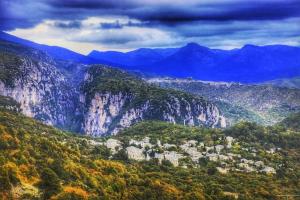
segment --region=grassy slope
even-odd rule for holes
[[[196,169],[189,169],[175,168],[169,165],[157,165],[154,161],[136,163],[132,161],[115,161],[107,159],[108,151],[104,148],[96,148],[87,144],[85,138],[73,135],[48,126],[19,114],[2,110],[0,110],[0,169],[0,180],[1,184],[0,195],[5,199],[25,198],[30,199],[48,198],[59,199],[190,199],[231,199],[223,192],[238,193],[242,199],[276,199],[275,194],[282,193],[295,193],[299,187],[299,165],[295,160],[299,156],[299,152],[290,141],[299,139],[299,134],[290,139],[279,133],[288,144],[285,148],[287,153],[286,158],[289,165],[296,169],[292,172],[288,170],[276,176],[270,176],[259,174],[246,174],[234,172],[227,175],[212,173],[209,167]],[[219,131],[206,129],[191,128],[159,122],[144,122],[124,131],[124,137],[130,135],[143,134],[162,136],[170,139],[177,138],[196,138],[204,135],[223,134]],[[262,137],[259,133],[260,127],[251,126],[247,124],[228,131],[237,136],[242,133],[252,134],[256,137]],[[285,132],[281,127],[277,132]]]

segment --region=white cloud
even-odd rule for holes
[[[141,47],[159,47],[173,45],[175,35],[165,31],[154,28],[144,27],[131,27],[127,26],[121,29],[100,29],[100,23],[114,23],[117,19],[121,23],[125,23],[129,21],[129,18],[115,18],[111,17],[101,18],[93,17],[84,20],[81,22],[82,26],[80,29],[71,29],[55,27],[56,22],[67,22],[63,21],[47,20],[32,28],[26,29],[17,29],[8,33],[13,35],[43,44],[60,46],[65,47],[80,53],[86,54],[95,49],[100,50],[118,50],[125,51]],[[138,22],[138,20],[130,20],[132,22]]]
[[[211,22],[196,22],[174,26],[164,26],[160,25],[154,26],[144,26],[142,22],[138,20],[120,16],[108,16],[104,17],[90,17],[80,21],[80,28],[64,28],[56,26],[57,23],[68,23],[72,21],[52,20],[46,20],[32,28],[26,29],[17,29],[8,33],[19,37],[34,41],[43,44],[61,46],[87,55],[91,50],[111,50],[126,51],[143,47],[167,47],[182,46],[189,42],[196,42],[204,46],[215,48],[227,49],[238,48],[246,44],[264,45],[275,44],[282,44],[300,46],[300,36],[295,33],[300,33],[300,25],[296,23],[299,18],[293,18],[280,21],[252,21],[251,23],[240,21],[234,21],[225,23]],[[121,26],[118,28],[101,28],[101,23],[116,23],[116,20]],[[128,26],[129,22],[134,23],[136,26]]]

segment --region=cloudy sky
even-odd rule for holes
[[[65,47],[81,53],[86,54],[93,50],[113,50],[126,51],[143,47],[175,47],[182,46],[189,42],[195,42],[213,48],[230,49],[240,47],[246,44],[264,45],[269,44],[284,44],[296,46],[300,46],[300,0],[0,0],[0,29],[8,33],[40,43]]]

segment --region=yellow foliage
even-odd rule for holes
[[[181,192],[174,186],[160,180],[157,180],[153,181],[153,186],[162,190],[163,192],[177,196],[179,196]]]
[[[17,171],[18,169],[17,165],[15,163],[8,161],[10,162],[5,163],[3,166],[4,169],[11,169]]]
[[[63,199],[70,194],[74,195],[80,198],[81,199],[87,200],[89,197],[89,193],[81,188],[79,187],[69,186],[65,186],[63,189],[63,191],[57,195],[51,198],[51,200],[58,200]]]
[[[21,165],[20,165],[18,169],[19,171],[19,175],[18,175],[21,182],[21,183],[25,184],[29,184],[33,185],[39,182],[40,181],[39,177],[35,176],[32,175],[32,171],[34,171],[35,170],[33,165],[27,165],[23,164]]]
[[[108,167],[112,168],[117,171],[118,174],[122,174],[126,172],[126,168],[125,167],[122,163],[114,161],[106,160],[95,160],[94,163],[98,166],[103,169],[106,168],[110,168]]]
[[[54,159],[52,158],[48,158],[47,160],[47,164],[52,164],[54,161]]]
[[[14,149],[16,150],[11,150],[9,153],[10,156],[12,157],[18,153],[19,153],[19,149]]]
[[[83,179],[84,177],[88,177],[88,174],[84,167],[83,167],[77,163],[77,164],[71,161],[69,161],[64,165],[64,169],[69,172],[70,172],[70,174],[78,179]]]
[[[13,140],[13,137],[9,134],[5,132],[2,134],[1,133],[0,140],[4,141],[8,141]]]

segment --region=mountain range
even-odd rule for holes
[[[200,80],[221,81],[230,81],[248,83],[260,82],[280,78],[289,78],[300,74],[300,48],[281,45],[258,46],[250,45],[246,45],[240,49],[226,50],[211,49],[206,47],[201,46],[195,43],[190,43],[183,47],[175,49],[141,49],[125,53],[109,52],[99,52],[93,51],[88,56],[95,59],[99,59],[124,65],[123,67],[128,69],[146,72],[156,75],[176,77],[184,78],[189,77]],[[168,50],[166,55],[166,50]]]
[[[259,199],[263,200],[278,199],[284,194],[298,194],[300,186],[299,142],[300,138],[300,90],[287,83],[297,83],[296,79],[284,81],[264,81],[282,70],[287,74],[297,71],[297,47],[273,46],[263,47],[249,46],[231,51],[213,50],[193,43],[181,48],[167,49],[141,49],[126,53],[114,52],[93,52],[88,57],[60,47],[41,45],[2,33],[0,40],[0,199],[89,200],[95,199],[130,200],[196,200],[242,199],[246,200]],[[255,73],[261,74],[257,78],[260,82],[253,84],[233,82],[214,82],[211,76],[215,75],[215,79],[252,81]],[[212,79],[208,81],[165,77],[166,75],[183,77],[190,74]],[[247,68],[243,70],[239,67],[229,70],[232,63]],[[197,63],[205,63],[206,67],[201,67],[201,74]],[[214,66],[220,61],[224,62],[224,66]],[[282,69],[283,61],[290,66]],[[182,70],[183,63],[190,66]],[[251,65],[260,63],[257,69]],[[102,58],[90,58],[98,55]],[[246,70],[250,76],[245,77]]]
[[[279,86],[265,82],[254,84],[245,84],[226,82],[201,81],[192,79],[155,78],[149,79],[149,73],[136,72],[134,68],[128,67],[130,72],[119,69],[127,67],[112,67],[107,65],[84,63],[82,59],[84,56],[63,48],[42,45],[4,34],[0,34],[7,39],[0,40],[1,44],[0,49],[1,56],[0,61],[0,95],[12,97],[21,104],[22,112],[28,116],[33,117],[47,123],[65,129],[97,136],[117,133],[122,129],[143,120],[161,120],[179,124],[214,127],[223,127],[230,126],[241,120],[256,122],[265,125],[271,125],[280,121],[291,113],[298,112],[300,108],[300,95],[298,89]],[[139,62],[142,66],[143,61],[150,63],[158,59],[167,58],[178,54],[183,55],[190,51],[191,56],[196,52],[210,52],[208,56],[198,55],[198,60],[208,60],[214,54],[233,55],[241,50],[226,51],[222,50],[211,50],[193,43],[178,49],[141,49],[126,53],[110,52],[98,53],[93,51],[94,55],[102,55],[102,59],[110,57],[111,59],[121,57],[126,65]],[[53,52],[58,48],[63,52],[58,58]],[[296,47],[281,46],[281,51],[286,48],[288,52]],[[275,46],[259,47],[274,50]],[[249,46],[244,48],[256,49],[256,46]],[[93,62],[100,62],[95,57]],[[152,77],[160,72],[151,74]],[[179,70],[172,70],[176,74]],[[103,63],[109,63],[108,59]],[[192,62],[193,56],[191,60],[186,62]]]
[[[246,45],[239,49],[226,50],[212,49],[202,46],[196,43],[190,43],[185,46],[178,48],[166,48],[162,49],[158,48],[154,49],[147,48],[143,48],[127,52],[107,51],[102,52],[94,50],[86,56],[61,47],[42,45],[1,32],[0,37],[2,39],[32,47],[46,52],[54,58],[78,62],[85,64],[91,64],[96,63],[107,64],[127,70],[131,70],[153,76],[165,76],[182,78],[191,77],[199,80],[222,81],[229,81],[247,83],[253,83],[269,81],[274,79],[291,78],[300,75],[300,48],[291,46],[281,45],[272,45],[264,46]]]
[[[115,134],[124,128],[143,120],[159,120],[193,126],[222,127],[226,126],[225,118],[221,114],[216,106],[200,97],[183,92],[168,89],[164,89],[150,84],[135,75],[116,68],[98,64],[92,65],[87,65],[58,60],[47,53],[38,49],[7,41],[0,40],[0,95],[11,97],[19,103],[23,114],[40,120],[45,123],[69,130],[95,136],[99,136],[111,134]]]

